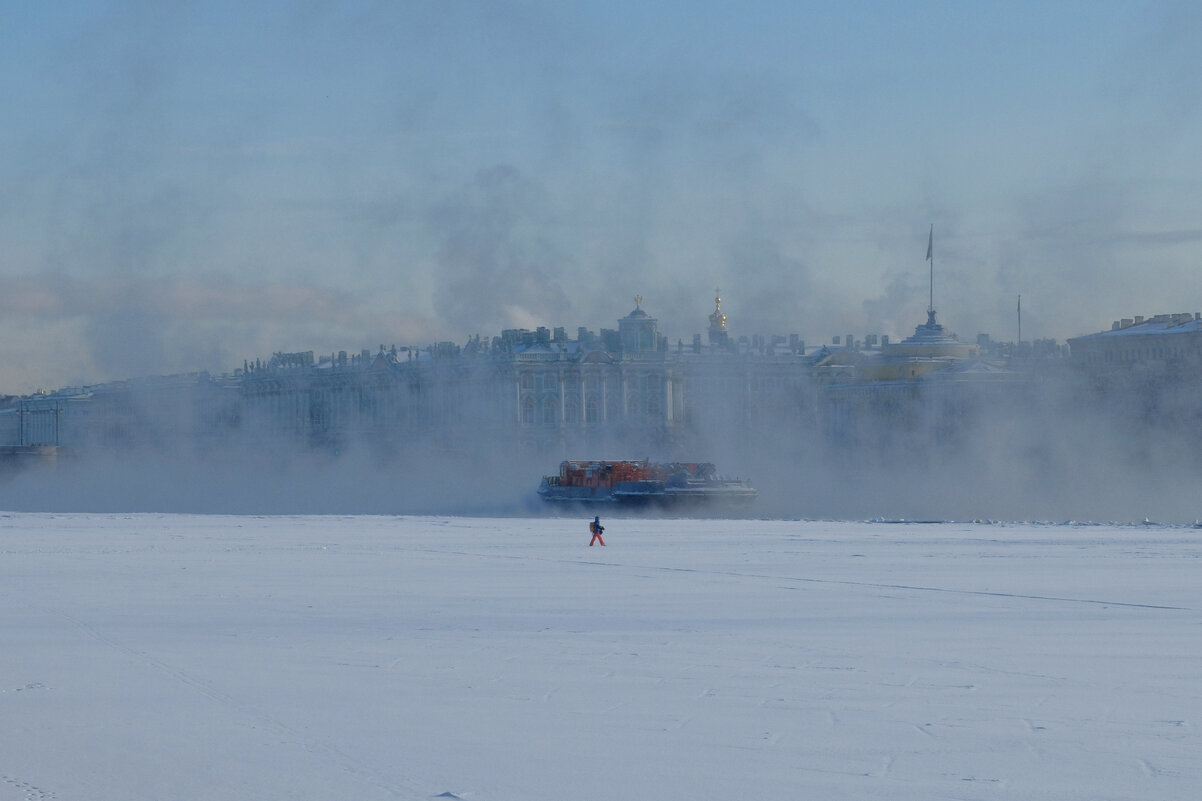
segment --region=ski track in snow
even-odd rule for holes
[[[58,798],[55,793],[43,789],[31,783],[0,773],[0,801],[11,798],[19,798],[25,801],[54,801]]]
[[[632,570],[646,570],[792,582],[803,583],[840,585],[885,589],[1033,600],[1069,603],[1179,611],[1193,611],[1186,607],[1096,599],[957,589],[937,587],[878,583],[732,571],[705,570],[658,565],[625,564],[621,562],[568,559],[546,560],[561,564],[578,564]],[[447,551],[423,548],[421,552],[492,559],[529,559],[529,557],[519,557],[499,554],[459,551]]]

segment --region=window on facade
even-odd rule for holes
[[[552,398],[548,398],[543,401],[542,408],[542,417],[541,422],[544,424],[553,424],[558,422],[558,402]]]
[[[535,421],[535,405],[533,399],[529,398],[525,398],[522,402],[522,423],[526,425],[532,425]]]

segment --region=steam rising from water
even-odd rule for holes
[[[405,434],[378,441],[346,442],[336,449],[310,449],[283,437],[264,438],[245,431],[219,443],[196,444],[167,441],[123,451],[97,449],[74,458],[65,455],[54,469],[28,469],[0,480],[0,508],[59,511],[163,511],[238,513],[523,514],[546,512],[534,496],[541,475],[555,473],[560,459],[638,458],[714,461],[721,473],[750,479],[761,493],[756,505],[742,514],[763,517],[1140,521],[1191,523],[1200,517],[1195,489],[1202,470],[1197,439],[1178,426],[1194,409],[1191,393],[1162,395],[1156,417],[1148,418],[1144,399],[1093,398],[1069,382],[1044,382],[1007,395],[987,386],[958,419],[942,419],[935,404],[916,405],[911,416],[861,417],[854,436],[829,437],[792,407],[775,410],[744,429],[730,413],[740,407],[737,397],[715,398],[688,436],[675,446],[659,445],[650,433],[635,431],[579,446],[532,447],[511,433],[471,423],[472,415],[445,430]],[[168,409],[152,412],[169,421]]]

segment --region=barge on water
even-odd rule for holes
[[[715,465],[708,463],[655,463],[645,460],[600,461],[596,460],[569,460],[561,463],[558,475],[544,476],[537,492],[545,502],[561,504],[613,504],[627,506],[693,507],[706,505],[745,506],[756,500],[758,493],[746,480],[717,477]]]

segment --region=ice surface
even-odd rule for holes
[[[358,517],[264,517],[12,514],[0,517],[0,801],[172,799],[463,799],[467,801],[561,801],[565,799],[1190,799],[1202,789],[1202,532],[1191,528],[614,519],[605,521],[608,547],[588,547],[587,520]]]

